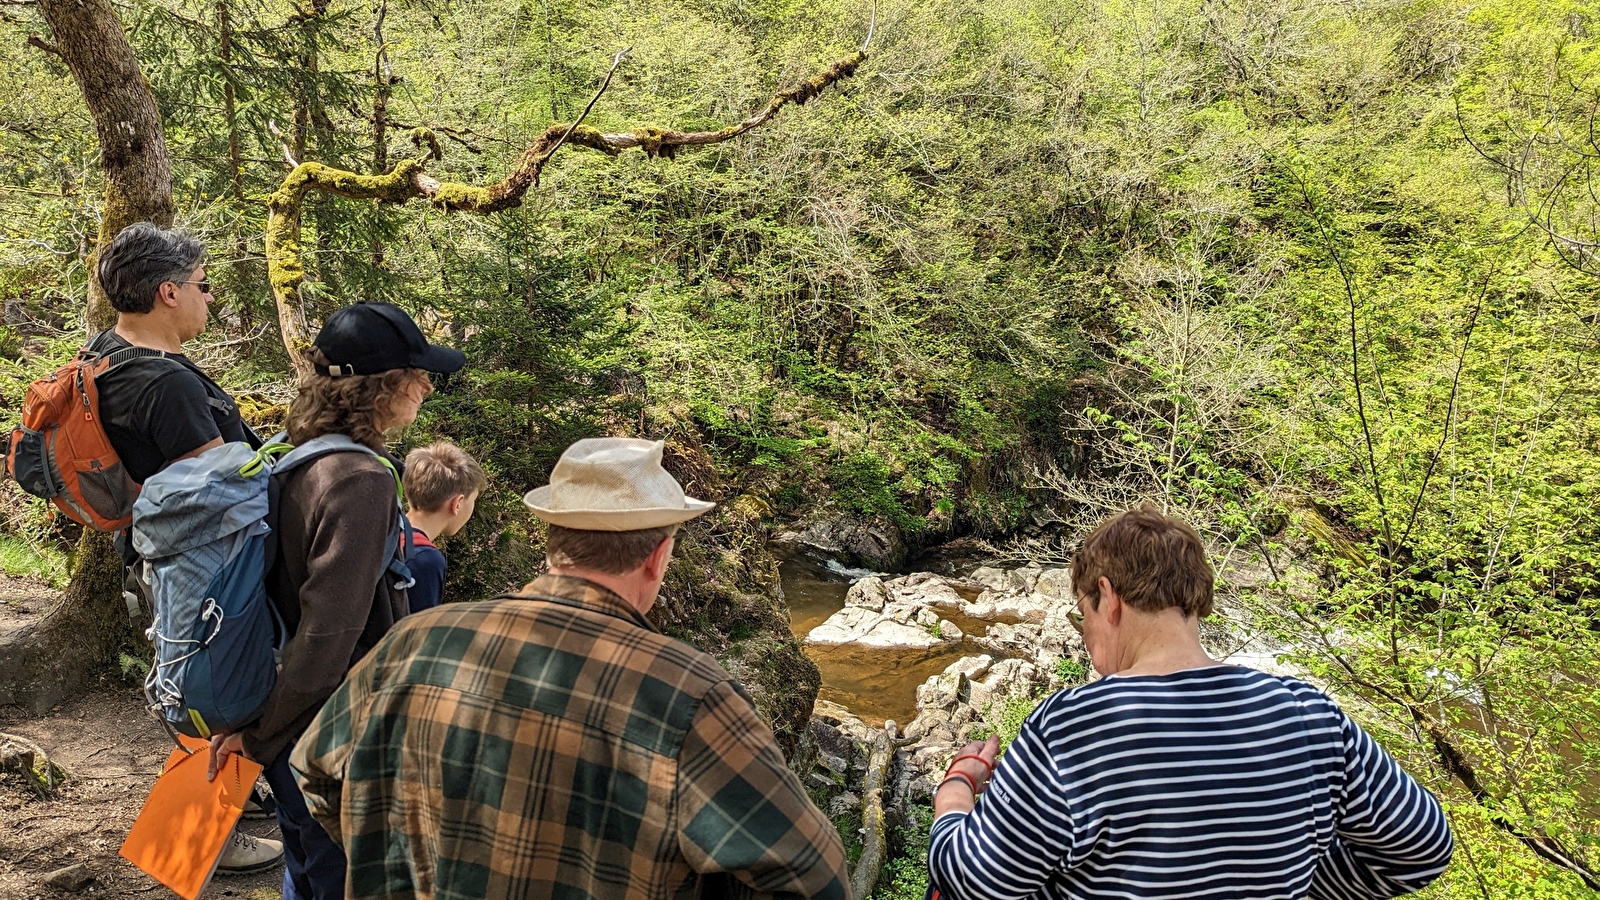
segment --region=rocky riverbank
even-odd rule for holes
[[[808,651],[851,647],[916,654],[956,644],[969,651],[917,687],[915,709],[909,720],[895,725],[911,741],[896,752],[884,779],[882,800],[891,830],[902,829],[909,809],[931,802],[931,793],[957,750],[967,742],[994,733],[1013,734],[1025,715],[1047,694],[1082,681],[1090,670],[1087,653],[1069,618],[1075,602],[1067,569],[1029,566],[1010,570],[984,566],[960,577],[921,572],[896,577],[870,576],[851,584],[843,607],[804,636]],[[837,703],[819,699],[808,732],[816,757],[807,775],[808,784],[843,831],[858,832],[870,752],[884,728]]]

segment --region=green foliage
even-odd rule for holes
[[[1037,693],[1026,696],[1008,696],[999,706],[998,710],[991,708],[985,711],[985,717],[995,724],[995,733],[1000,739],[1002,750],[1010,745],[1020,733],[1022,727],[1027,718],[1038,706],[1042,696]]]
[[[1081,684],[1087,680],[1088,672],[1085,666],[1076,660],[1069,657],[1058,659],[1054,669],[1054,673],[1057,679],[1069,685]]]
[[[121,674],[124,679],[132,683],[141,684],[148,675],[152,665],[153,660],[131,655],[125,652],[119,654],[118,661]]]
[[[872,894],[872,900],[922,900],[928,887],[927,853],[933,817],[932,807],[924,804],[910,804],[905,811],[905,825],[900,829],[902,848],[885,863],[877,886]]]

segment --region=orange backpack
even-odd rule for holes
[[[6,463],[11,475],[26,492],[51,501],[63,514],[81,525],[103,531],[117,531],[128,527],[141,486],[133,482],[103,429],[95,381],[111,370],[138,359],[167,356],[163,351],[133,346],[101,355],[84,347],[72,362],[29,384],[22,407],[21,426],[12,432]]]

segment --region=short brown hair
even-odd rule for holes
[[[453,497],[481,492],[487,484],[486,476],[480,464],[460,447],[450,441],[439,441],[424,447],[413,449],[405,458],[403,484],[409,509],[431,512],[440,509]]]
[[[342,434],[376,451],[382,451],[386,442],[383,426],[393,418],[392,409],[408,382],[427,375],[418,369],[396,369],[375,374],[337,377],[311,372],[300,379],[297,396],[290,405],[286,430],[291,443],[298,445],[327,434]],[[306,354],[311,365],[327,367],[328,361],[321,351],[313,348]]]
[[[1213,609],[1214,574],[1198,534],[1187,524],[1148,505],[1119,514],[1101,524],[1085,541],[1072,561],[1071,574],[1074,590],[1098,610],[1100,577],[1105,577],[1125,602],[1142,611],[1152,613],[1175,606],[1187,616],[1207,617]]]
[[[617,575],[625,574],[639,567],[656,547],[666,538],[673,536],[678,529],[677,525],[621,532],[570,529],[550,524],[547,529],[546,554],[550,568],[582,568]]]

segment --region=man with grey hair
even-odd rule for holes
[[[205,246],[186,232],[144,222],[123,228],[100,258],[97,274],[118,316],[116,325],[95,336],[87,346],[91,352],[111,356],[110,366],[95,378],[102,426],[131,479],[138,485],[173,461],[192,457],[226,442],[242,441],[259,448],[261,439],[244,423],[232,398],[183,353],[183,344],[205,331],[212,294],[204,266]],[[225,874],[251,872],[276,865],[283,857],[281,843],[234,831],[217,869]],[[130,579],[139,589],[139,561],[126,534],[118,534],[117,546],[131,570]],[[265,815],[259,803],[253,803],[249,813]]]
[[[105,433],[134,481],[140,484],[169,463],[193,456],[225,442],[243,441],[259,447],[260,440],[243,421],[232,398],[183,354],[183,344],[205,331],[212,295],[204,264],[205,246],[182,230],[160,228],[150,223],[137,223],[122,230],[98,260],[99,279],[118,315],[117,324],[91,339],[89,350],[114,356],[115,367],[96,378]]]
[[[524,501],[548,525],[548,572],[514,593],[482,603],[451,603],[405,617],[351,672],[318,715],[290,758],[312,814],[347,850],[347,900],[435,900],[439,898],[691,898],[758,895],[847,900],[849,883],[840,835],[809,799],[740,685],[708,654],[660,634],[645,617],[658,596],[679,526],[715,505],[688,497],[661,465],[662,442],[608,437],[578,441],[561,456],[548,485],[529,492]]]

